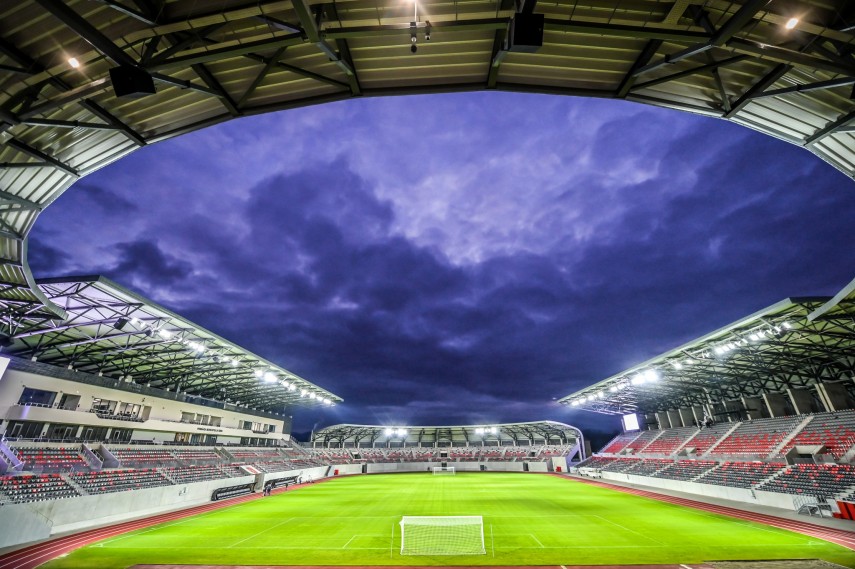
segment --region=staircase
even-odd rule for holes
[[[778,456],[782,449],[800,433],[801,433],[806,426],[814,419],[815,415],[809,415],[792,430],[789,435],[782,440],[772,451],[766,458],[772,458]]]
[[[718,462],[714,467],[706,471],[691,479],[690,480],[691,482],[695,482],[704,483],[701,481],[699,482],[699,479],[715,471],[721,467],[723,463],[722,462]]]
[[[710,455],[711,452],[725,440],[737,429],[741,426],[742,422],[735,422],[733,427],[726,432],[711,446],[705,451],[702,457],[706,457]]]
[[[839,462],[848,463],[855,462],[855,444],[853,447],[846,452],[839,460]]]
[[[60,474],[60,477],[80,495],[89,495],[89,492],[84,489],[83,487],[76,483],[70,475],[66,474]]]
[[[685,439],[676,449],[671,452],[672,455],[676,455],[696,436],[700,431],[699,427]]]
[[[175,485],[179,484],[165,468],[156,468],[157,472],[162,476],[168,480],[174,485]]]

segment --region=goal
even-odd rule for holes
[[[486,554],[485,548],[482,516],[404,516],[400,522],[401,530],[401,555],[473,555]]]
[[[455,475],[455,467],[433,467],[432,470],[434,475]]]

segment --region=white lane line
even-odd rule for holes
[[[534,534],[529,534],[527,535],[531,536],[534,541],[542,548],[544,548],[544,546]]]
[[[357,537],[357,535],[353,535],[342,547],[342,549],[346,549],[351,542]]]
[[[685,569],[693,569],[689,566],[684,564],[680,564],[680,568],[681,567]]]
[[[227,548],[232,548],[238,545],[256,537],[288,522],[293,520],[293,518],[289,518],[279,523],[269,527],[255,534],[228,546]]]

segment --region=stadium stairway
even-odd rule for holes
[[[155,470],[162,476],[171,482],[171,484],[175,485],[180,484],[172,475],[167,468],[160,467]]]
[[[809,415],[802,421],[771,451],[767,457],[771,459],[780,455],[782,449],[786,447],[788,443],[801,433],[810,422],[814,419],[815,415]]]
[[[63,480],[77,492],[81,495],[89,495],[88,491],[78,484],[67,474],[64,473],[59,475]]]
[[[721,436],[699,456],[707,457],[722,443],[730,437],[739,427],[743,423],[739,422],[735,422],[731,428],[730,428]],[[703,430],[699,431],[699,435],[703,434]]]

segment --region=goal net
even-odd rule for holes
[[[434,475],[455,475],[455,467],[433,467],[432,469]]]
[[[482,516],[404,516],[400,522],[401,530],[401,555],[469,555],[486,554],[485,548]]]

